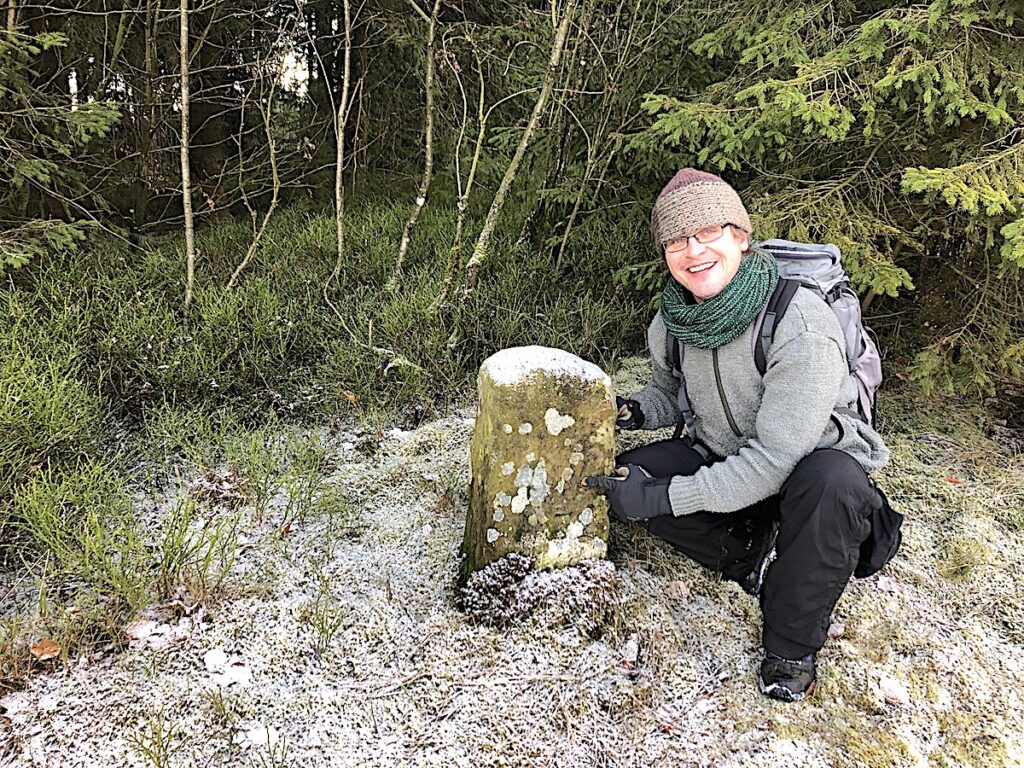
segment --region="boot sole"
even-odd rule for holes
[[[816,687],[816,680],[812,681],[805,691],[801,692],[795,692],[783,686],[776,684],[767,686],[759,676],[758,681],[760,691],[770,698],[787,703],[792,703],[802,701],[811,698]]]

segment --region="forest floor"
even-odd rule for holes
[[[820,655],[819,687],[812,701],[791,705],[774,703],[756,691],[760,616],[754,600],[633,528],[613,522],[609,553],[616,575],[612,617],[594,633],[555,611],[502,630],[472,623],[455,608],[455,565],[463,528],[473,405],[410,431],[343,427],[317,432],[327,457],[315,504],[302,514],[290,514],[288,493],[281,489],[261,511],[239,499],[241,482],[228,468],[137,487],[137,513],[149,531],[161,529],[182,493],[202,501],[195,525],[231,532],[199,586],[149,610],[125,628],[127,646],[46,664],[19,690],[0,700],[0,764],[42,766],[767,766],[1018,766],[1024,764],[1024,461],[1019,434],[988,434],[971,412],[926,413],[892,395],[885,412],[892,462],[878,477],[895,507],[906,513],[903,550],[880,575],[851,583],[835,611],[830,640]],[[615,378],[617,391],[631,390],[647,366],[640,358],[625,361]],[[625,446],[656,438],[658,434],[620,435]]]

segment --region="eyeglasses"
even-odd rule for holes
[[[725,231],[725,227],[733,225],[727,224],[725,225],[706,227],[690,235],[665,241],[663,244],[665,250],[671,249],[675,251],[685,251],[689,249],[691,239],[696,239],[699,244],[708,244],[722,237]]]

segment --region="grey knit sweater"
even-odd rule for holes
[[[725,460],[700,469],[695,475],[674,477],[668,490],[674,515],[679,516],[701,511],[734,512],[778,492],[799,461],[817,448],[835,448],[852,456],[868,472],[884,467],[889,453],[879,435],[869,426],[835,408],[856,408],[857,389],[848,369],[841,328],[828,306],[808,289],[799,288],[778,328],[767,358],[767,370],[762,380],[753,360],[752,328],[716,350],[706,350],[687,345],[682,366],[700,440]],[[666,328],[660,311],[649,326],[648,337],[652,360],[652,380],[633,396],[645,415],[644,429],[656,429],[677,423],[680,413],[677,401],[679,385],[666,358]],[[734,424],[729,423],[720,388]]]

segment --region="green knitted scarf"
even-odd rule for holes
[[[774,258],[766,252],[754,249],[744,256],[735,276],[718,295],[701,303],[695,303],[691,294],[671,276],[661,295],[660,308],[667,327],[671,333],[685,344],[707,349],[715,349],[735,339],[750,325],[767,302],[778,281],[778,268]]]

